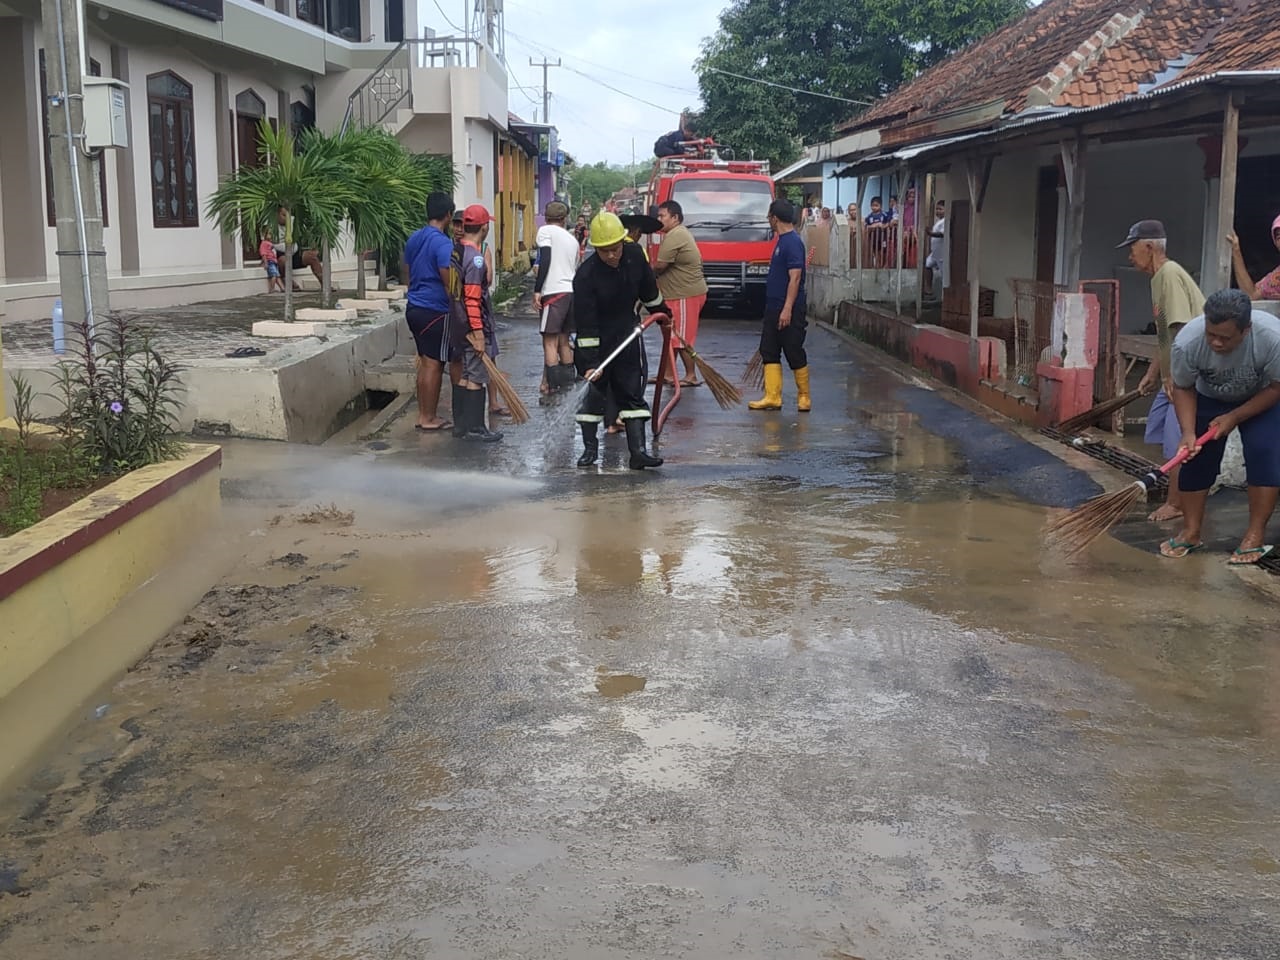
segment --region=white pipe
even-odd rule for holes
[[[59,50],[61,97],[71,175],[72,193],[81,268],[81,277],[87,324],[92,338],[95,333],[93,299],[91,286],[87,234],[85,229],[83,199],[80,186],[78,160],[79,150],[75,142],[69,104],[69,75],[67,70],[64,21],[62,3],[55,4],[57,11],[57,31]],[[93,351],[92,342],[86,346]]]

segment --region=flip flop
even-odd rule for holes
[[[1179,541],[1171,537],[1162,547],[1167,545],[1170,551],[1183,551],[1180,553],[1172,552],[1166,553],[1162,548],[1158,554],[1165,559],[1181,559],[1203,548],[1203,542],[1199,543],[1194,543]]]
[[[1255,565],[1271,553],[1274,549],[1273,545],[1264,545],[1259,547],[1240,549],[1234,549],[1232,556],[1227,560],[1228,565]]]
[[[415,423],[415,431],[419,432],[430,433],[438,432],[452,428],[452,423],[449,421],[444,421],[439,426],[433,427],[425,427]]]
[[[683,387],[697,387],[702,385],[702,381],[696,381],[698,380],[691,381],[682,379],[680,382]]]
[[[512,417],[511,411],[503,406],[498,408],[492,408],[488,411],[490,416],[509,418]]]

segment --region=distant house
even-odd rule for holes
[[[1267,227],[1280,210],[1280,27],[1275,0],[1046,0],[1018,20],[935,66],[840,127],[832,141],[811,146],[790,175],[803,176],[833,163],[862,210],[877,182],[917,186],[922,210],[932,210],[932,197],[946,201],[948,265],[943,317],[962,313],[970,335],[1005,324],[1026,365],[1041,355],[1048,333],[1043,310],[1023,303],[1096,279],[1118,284],[1121,332],[1138,332],[1152,319],[1148,285],[1116,247],[1130,223],[1143,218],[1161,218],[1169,230],[1169,254],[1193,272],[1207,293],[1231,284],[1226,233],[1236,230],[1256,271],[1276,265]],[[831,311],[837,301],[915,301],[920,316],[920,266],[886,279],[847,264],[861,262],[855,252],[825,272],[814,270],[820,305]],[[927,213],[916,220],[921,231],[933,221]]]

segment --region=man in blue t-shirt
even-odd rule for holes
[[[451,302],[458,294],[450,290],[453,241],[448,233],[455,206],[450,195],[436,192],[429,195],[426,205],[427,225],[413,234],[406,243],[403,260],[408,279],[406,320],[415,341],[419,360],[417,374],[418,417],[416,427],[418,431],[431,432],[449,428],[452,424],[437,415],[445,364],[451,361],[448,327]]]
[[[781,358],[784,353],[795,378],[798,394],[798,411],[807,413],[811,408],[807,357],[804,346],[807,323],[805,315],[806,301],[805,293],[806,249],[794,225],[796,217],[794,205],[780,197],[771,204],[768,215],[770,226],[778,237],[766,281],[765,308],[759,350],[763,363],[765,393],[763,399],[747,404],[751,410],[780,410],[782,406],[782,375]]]

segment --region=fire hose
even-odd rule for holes
[[[651,313],[639,322],[636,326],[610,354],[594,368],[592,381],[598,381],[603,370],[614,360],[653,323],[659,323],[662,334],[662,343],[653,401],[654,413],[651,426],[654,439],[659,436],[668,417],[681,398],[681,385],[676,372],[676,361],[669,315],[662,313]],[[669,374],[674,384],[672,395],[666,406],[660,406],[664,381]]]

